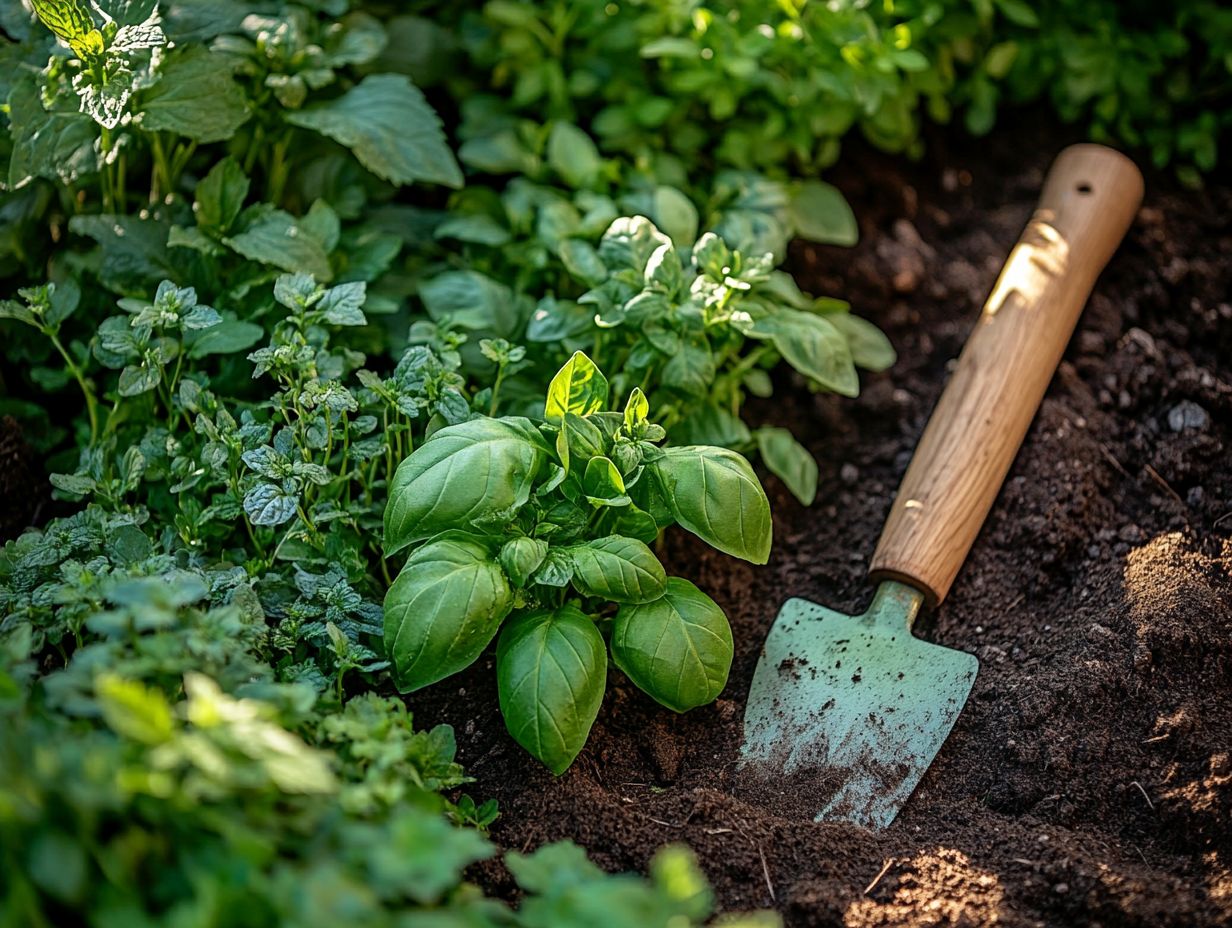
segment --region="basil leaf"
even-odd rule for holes
[[[716,377],[716,370],[713,354],[706,338],[699,333],[688,338],[681,346],[680,350],[672,356],[662,370],[662,383],[666,386],[692,397],[704,397],[708,395]]]
[[[282,524],[295,516],[299,498],[298,494],[287,490],[283,484],[260,483],[248,491],[243,500],[243,507],[253,525],[272,526]]]
[[[567,548],[573,563],[573,585],[581,593],[620,603],[644,603],[652,601],[663,595],[667,580],[664,569],[652,551],[642,541],[617,535],[611,535]]]
[[[654,602],[622,606],[615,617],[612,633],[611,648],[614,662],[639,688],[668,708],[680,712],[711,702],[720,694],[726,684],[733,654],[733,639],[726,616],[718,605],[689,581],[674,577],[667,580],[664,595]]]
[[[569,187],[582,188],[591,186],[598,180],[603,168],[603,162],[596,145],[589,135],[571,123],[557,122],[551,130],[547,145],[547,159],[549,165]]]
[[[501,419],[480,418],[439,429],[399,465],[392,484],[384,517],[384,542],[386,554],[392,554],[413,543],[450,528],[469,525],[475,518],[498,512],[512,512],[525,503],[547,456],[547,447],[535,426],[526,418],[512,417]]]
[[[810,241],[851,247],[856,244],[859,236],[858,226],[851,208],[839,190],[831,185],[820,181],[813,180],[800,183],[795,189],[790,202],[790,213],[797,236]]]
[[[808,312],[780,308],[771,315],[759,320],[746,332],[753,337],[770,339],[783,358],[799,372],[841,395],[855,397],[860,389],[851,350],[845,337],[828,319]]]
[[[758,430],[756,436],[760,455],[767,468],[782,480],[795,497],[806,506],[811,505],[816,497],[818,474],[818,465],[812,455],[785,428],[767,427]]]
[[[824,317],[830,322],[846,337],[854,363],[862,368],[873,371],[884,371],[893,365],[898,357],[891,343],[884,333],[869,321],[845,312],[840,312]]]
[[[591,619],[569,604],[555,611],[523,613],[510,621],[502,632],[496,653],[499,702],[508,730],[515,740],[558,776],[568,768],[583,747],[602,704],[606,683],[607,655],[604,641]]]
[[[503,546],[499,555],[499,560],[503,569],[514,585],[519,588],[524,587],[529,578],[543,562],[548,550],[548,544],[541,539],[525,537],[513,538]]]
[[[615,510],[617,514],[614,521],[613,528],[616,534],[634,538],[647,544],[653,543],[658,537],[659,528],[652,515],[633,505]]]
[[[384,637],[388,654],[394,665],[394,680],[401,692],[414,691],[460,671],[474,661],[494,637],[502,621],[512,608],[513,596],[504,574],[483,545],[456,532],[428,543],[414,552],[385,597]]]
[[[608,381],[584,352],[576,351],[557,373],[550,383],[545,404],[545,418],[550,422],[560,422],[566,413],[571,413],[584,417],[600,410],[606,405],[608,390]]]
[[[679,524],[719,550],[757,564],[764,564],[768,560],[772,538],[772,524],[768,500],[756,476],[745,458],[733,451],[705,446],[665,448],[664,455],[651,465],[661,487],[664,499]]]

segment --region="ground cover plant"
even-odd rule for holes
[[[1167,31],[1133,22],[1116,6],[1053,5],[1039,15],[1009,0],[868,7],[477,2],[450,6],[283,0],[29,0],[0,7],[0,164],[0,411],[5,443],[36,477],[5,496],[6,524],[30,528],[0,552],[0,820],[5,873],[0,910],[13,923],[385,924],[695,924],[710,918],[712,900],[686,852],[666,850],[646,880],[605,876],[568,844],[501,858],[524,898],[515,910],[470,883],[500,852],[484,834],[499,812],[455,762],[451,731],[414,729],[408,703],[494,646],[498,701],[514,739],[557,774],[582,751],[613,669],[677,713],[712,702],[724,687],[734,646],[726,615],[702,589],[675,575],[675,525],[727,556],[764,564],[771,548],[769,505],[752,465],[760,464],[806,505],[817,498],[818,462],[787,428],[761,425],[746,406],[791,388],[855,395],[859,369],[882,371],[896,360],[888,340],[836,294],[807,295],[780,269],[792,238],[850,246],[858,226],[841,193],[815,176],[853,130],[888,148],[918,151],[921,119],[962,112],[972,130],[986,128],[999,100],[1054,95],[1058,106],[1187,169],[1210,167],[1225,118],[1228,16],[1213,3],[1182,3],[1160,13]]]

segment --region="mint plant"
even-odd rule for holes
[[[609,383],[589,357],[577,351],[551,381],[540,419],[479,417],[439,429],[398,466],[385,514],[385,552],[390,556],[409,548],[410,556],[385,597],[385,638],[397,685],[407,693],[467,668],[498,635],[497,671],[502,713],[513,738],[555,773],[562,773],[580,753],[599,710],[606,684],[608,652],[639,688],[667,707],[680,712],[713,701],[725,685],[733,653],[731,631],[722,609],[686,579],[670,578],[650,547],[664,528],[676,523],[726,554],[765,564],[771,546],[771,523],[767,498],[746,459],[730,450],[706,446],[659,447],[665,430],[649,419],[649,404],[642,390],[633,387],[622,412],[607,410]],[[607,644],[599,626],[610,629]]]

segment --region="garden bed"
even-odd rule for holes
[[[789,426],[821,461],[818,502],[806,510],[771,480],[776,542],[769,566],[760,569],[715,553],[682,532],[669,533],[663,559],[710,592],[731,617],[737,647],[730,683],[719,702],[679,717],[659,707],[614,671],[604,708],[579,762],[559,780],[525,757],[507,734],[498,712],[491,658],[411,699],[419,723],[449,722],[457,729],[461,762],[503,809],[492,836],[516,851],[571,837],[607,869],[642,869],[657,846],[676,841],[692,846],[727,909],[778,908],[790,925],[1232,925],[1232,297],[1232,188],[1213,184],[1202,192],[1184,192],[1166,177],[1149,177],[1145,204],[1123,247],[1101,279],[1000,497],[947,602],[916,630],[931,640],[978,654],[982,672],[954,732],[895,824],[881,835],[844,825],[817,825],[791,811],[795,797],[742,790],[735,774],[744,701],[762,641],[783,598],[797,594],[852,613],[866,606],[873,590],[864,574],[894,490],[980,304],[1032,207],[1049,160],[1066,140],[1027,121],[988,142],[935,139],[920,164],[852,150],[834,179],[851,201],[864,233],[856,250],[797,245],[791,266],[805,289],[841,295],[890,334],[901,360],[890,372],[868,378],[858,401],[788,390],[749,417]],[[507,874],[495,863],[477,877],[499,894],[513,893]]]

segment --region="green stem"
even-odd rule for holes
[[[506,365],[502,363],[498,367],[497,373],[492,390],[491,399],[489,406],[488,415],[494,418],[497,408],[500,388],[504,378]]]
[[[84,396],[90,425],[91,445],[96,443],[98,436],[98,423],[97,402],[94,396],[92,386],[87,381],[83,370],[72,357],[59,338],[57,332],[50,328],[44,328],[44,332],[63,359],[67,368],[77,382]]]

